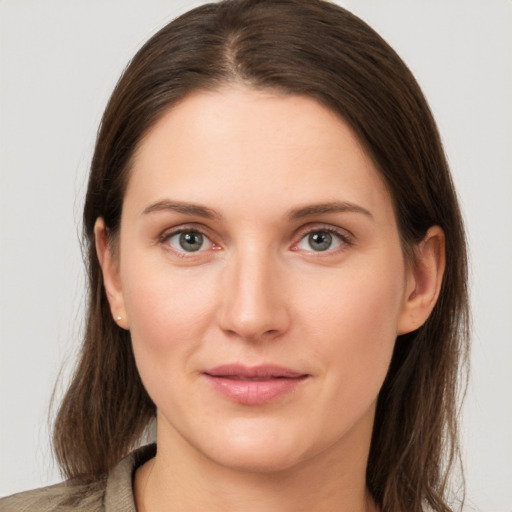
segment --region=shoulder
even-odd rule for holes
[[[94,480],[73,479],[54,485],[24,492],[0,499],[0,512],[132,512],[136,512],[133,494],[133,477],[137,468],[156,455],[156,445],[152,444],[137,449],[124,458],[108,475]]]
[[[103,504],[106,487],[106,478],[90,482],[86,482],[79,480],[71,480],[58,484],[50,486],[19,493],[5,498],[0,499],[0,512],[51,512],[56,511],[99,512],[104,510]]]

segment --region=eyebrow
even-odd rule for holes
[[[221,217],[217,212],[209,208],[195,204],[186,202],[166,200],[161,200],[150,205],[143,210],[143,214],[147,214],[155,212],[166,211],[172,211],[183,214],[196,216],[208,219],[217,219]]]
[[[296,220],[312,216],[324,214],[350,212],[359,213],[373,219],[373,216],[369,210],[359,205],[348,202],[341,202],[333,201],[335,202],[321,203],[295,208],[290,211],[288,215],[291,220]]]
[[[338,201],[309,205],[292,209],[288,214],[289,220],[297,220],[317,215],[333,213],[353,212],[362,214],[373,219],[371,212],[362,206],[348,202],[339,202]],[[161,200],[150,205],[143,210],[143,214],[164,211],[172,211],[183,214],[196,216],[208,219],[220,219],[221,217],[216,211],[204,206],[192,203],[168,200]]]

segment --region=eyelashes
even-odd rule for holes
[[[164,231],[157,241],[175,255],[182,258],[193,257],[199,257],[207,251],[216,251],[221,249],[222,247],[212,241],[212,236],[202,227],[186,225],[175,229]]]
[[[167,243],[177,251],[191,252],[191,253],[212,248],[212,243],[207,236],[203,235],[201,232],[189,230],[190,231],[181,231],[167,237]]]
[[[295,253],[302,251],[309,254],[324,255],[336,254],[353,244],[353,237],[349,232],[332,226],[315,224],[314,226],[309,225],[302,228],[294,235],[294,241],[288,248]],[[158,242],[178,256],[183,258],[192,257],[199,257],[210,251],[217,251],[222,249],[221,245],[212,240],[213,236],[201,226],[189,225],[166,231],[159,237]]]
[[[350,245],[350,240],[345,234],[334,228],[330,227],[312,228],[304,234],[302,236],[298,243],[294,244],[290,249],[295,251],[302,250],[321,253],[326,252],[333,252],[339,249],[345,245]]]

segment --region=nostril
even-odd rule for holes
[[[289,329],[289,317],[287,308],[282,296],[283,287],[278,285],[275,279],[270,279],[268,267],[257,269],[254,265],[250,266],[245,265],[243,272],[235,266],[235,270],[225,284],[224,291],[217,311],[219,327],[228,337],[244,339],[250,341],[256,341],[264,339],[274,339]],[[253,270],[249,274],[249,269]]]
[[[225,332],[228,337],[235,338],[242,338],[246,340],[251,342],[255,342],[267,339],[272,339],[278,336],[281,331],[278,329],[271,329],[260,331],[252,330],[252,331],[241,329],[238,330],[234,329],[226,329]]]

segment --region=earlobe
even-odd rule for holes
[[[113,320],[121,327],[125,329],[129,329],[129,324],[124,301],[120,279],[118,259],[115,254],[111,244],[103,218],[98,218],[95,223],[94,230],[96,251],[99,263],[101,268],[106,295],[109,302]]]
[[[398,334],[405,334],[415,330],[425,323],[434,308],[440,292],[445,268],[445,239],[443,230],[438,226],[432,226],[427,232],[423,240],[419,243],[414,252],[415,256],[407,275],[406,289],[403,306],[398,325]]]

